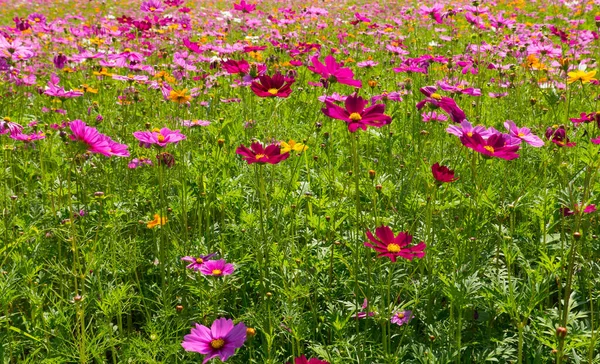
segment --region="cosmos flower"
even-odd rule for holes
[[[525,127],[521,128],[517,127],[512,120],[508,120],[503,124],[509,132],[509,135],[513,137],[523,141],[534,147],[540,147],[544,146],[544,142],[537,136],[531,133],[530,129]]]
[[[191,333],[185,336],[181,345],[187,351],[197,352],[205,355],[204,359],[202,363],[205,364],[214,357],[218,357],[223,362],[235,354],[235,350],[243,345],[246,339],[246,326],[242,322],[234,326],[233,321],[225,318],[221,318],[214,321],[210,329],[208,327],[198,324],[191,329]]]
[[[563,207],[560,209],[564,217],[565,216],[570,216],[578,214],[581,212],[587,214],[597,211],[596,205],[594,204],[590,204],[586,206],[581,210],[582,206],[584,206],[584,204],[577,204],[577,203],[573,206],[573,210],[572,210],[567,207]]]
[[[74,120],[69,123],[69,127],[72,133],[69,137],[71,140],[79,142],[86,147],[88,152],[102,154],[106,156],[111,156],[111,147],[107,139],[93,127],[87,126],[86,123],[80,120]]]
[[[142,157],[138,158],[135,158],[131,160],[128,164],[128,168],[133,169],[144,166],[145,165],[151,166],[153,165],[152,161],[148,158]]]
[[[187,94],[189,90],[185,89],[184,89],[180,91],[174,90],[170,90],[169,94],[167,98],[168,99],[179,104],[184,104],[189,102],[192,98],[191,96]]]
[[[249,164],[258,163],[262,164],[267,163],[272,164],[276,164],[288,158],[289,156],[289,152],[282,153],[278,145],[276,144],[271,144],[264,148],[263,144],[257,142],[252,143],[250,148],[245,147],[242,143],[236,150],[236,154],[241,155],[245,161]]]
[[[294,360],[294,364],[330,364],[329,362],[325,361],[315,358],[307,359],[305,355],[301,355],[303,356],[297,357]],[[289,362],[287,362],[287,364],[292,364]]]
[[[218,260],[209,260],[204,262],[201,266],[199,270],[203,275],[218,276],[222,276],[231,275],[234,271],[234,265],[226,262],[223,258]]]
[[[366,130],[368,126],[381,127],[385,125],[390,124],[392,120],[390,116],[384,114],[385,108],[385,104],[374,104],[366,109],[365,107],[369,102],[356,94],[347,97],[345,101],[345,108],[338,106],[327,100],[325,102],[326,107],[321,109],[325,115],[334,119],[345,121],[348,125],[348,130],[354,133],[358,129]]]
[[[9,137],[12,139],[24,142],[25,143],[29,143],[34,141],[37,140],[45,139],[45,134],[41,131],[36,133],[26,134],[19,132],[15,133],[11,133]]]
[[[234,3],[234,10],[236,11],[240,11],[244,13],[250,13],[255,10],[256,6],[256,4],[252,4],[248,3],[244,0],[241,0],[239,4],[238,3]]]
[[[153,220],[149,221],[147,224],[147,228],[149,228],[151,229],[157,226],[161,226],[165,225],[168,221],[168,218],[166,217],[161,217],[159,214],[155,214]]]
[[[156,145],[160,147],[164,147],[171,143],[177,143],[182,140],[187,139],[185,135],[181,134],[179,130],[171,130],[165,127],[161,129],[155,128],[151,131],[138,131],[133,133],[134,137],[139,140],[141,146],[149,149],[152,145]]]
[[[325,59],[325,64],[323,64],[319,61],[318,56],[314,56],[311,60],[313,67],[309,66],[308,69],[315,73],[319,74],[323,79],[329,83],[333,83],[338,82],[338,83],[360,88],[362,87],[362,82],[359,80],[354,80],[354,76],[353,71],[349,68],[342,68],[342,65],[337,63],[335,59],[332,55],[328,55]]]
[[[141,4],[140,9],[141,11],[151,13],[160,13],[164,11],[165,9],[163,6],[162,2],[161,2],[157,0],[148,0],[150,1],[145,1]]]
[[[456,103],[452,98],[442,96],[436,92],[437,88],[434,86],[427,86],[420,89],[420,92],[424,94],[426,98],[418,103],[417,103],[416,107],[419,111],[427,104],[440,108],[444,111],[449,114],[453,122],[457,123],[461,123],[462,121],[466,120],[466,116],[464,112]]]
[[[413,236],[405,232],[400,232],[396,237],[388,226],[381,226],[376,229],[376,237],[368,230],[366,234],[370,242],[365,242],[364,245],[373,249],[378,253],[378,257],[388,257],[392,262],[396,262],[397,257],[401,257],[412,261],[415,258],[423,258],[425,255],[426,244],[422,241],[415,245],[411,245]]]
[[[566,129],[562,126],[558,127],[548,127],[545,133],[545,137],[553,143],[561,147],[572,147],[576,145],[576,143],[570,141],[566,134]]]
[[[182,120],[182,125],[188,127],[202,126],[206,126],[210,125],[211,122],[206,120]]]
[[[567,76],[568,74],[567,84],[571,84],[577,81],[581,81],[582,84],[588,83],[592,81],[596,81],[594,77],[597,72],[596,70],[590,71],[591,72],[586,72],[581,70],[577,70],[577,71],[568,72]]]
[[[286,98],[290,95],[292,91],[290,87],[294,82],[294,80],[286,82],[282,74],[278,72],[272,77],[266,75],[258,76],[259,82],[252,82],[251,89],[257,96],[262,97],[275,97]]]
[[[412,316],[412,311],[408,310],[404,310],[406,311],[401,311],[394,314],[391,319],[391,323],[396,324],[399,326],[401,326],[407,323],[412,319],[413,315]]]
[[[199,257],[185,256],[180,259],[183,261],[190,262],[190,264],[186,266],[186,268],[191,269],[198,271],[204,263],[217,254],[215,253],[210,253],[212,254],[204,255],[200,255]]]
[[[432,174],[436,181],[440,183],[449,183],[457,181],[459,178],[454,176],[454,171],[449,169],[447,166],[442,166],[438,163],[434,163],[431,167]]]
[[[302,152],[307,150],[309,146],[307,146],[302,143],[297,143],[293,140],[290,139],[289,142],[281,141],[280,143],[281,153],[286,153],[291,151]]]
[[[373,316],[377,313],[376,312],[368,311],[369,312],[365,311],[367,309],[368,305],[368,300],[365,298],[361,307],[363,309],[362,310],[354,315],[354,316],[356,319],[360,319]]]
[[[484,139],[479,133],[474,132],[470,135],[464,134],[460,139],[463,145],[478,152],[487,156],[501,158],[501,159],[510,160],[518,158],[520,156],[515,152],[519,150],[519,146],[511,143],[511,138],[508,134],[495,133],[491,134],[488,138]]]

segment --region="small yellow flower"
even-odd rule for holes
[[[192,97],[189,95],[187,95],[188,90],[186,89],[180,90],[182,91],[171,90],[168,99],[172,101],[177,103],[182,104],[186,103],[190,101]]]
[[[593,80],[596,81],[594,77],[597,71],[595,70],[588,72],[587,72],[579,70],[572,72],[568,72],[568,79],[566,83],[571,84],[577,81],[581,81],[582,83],[583,84],[588,83]]]
[[[289,140],[289,142],[281,141],[280,144],[281,150],[281,154],[292,151],[301,152],[305,151],[309,148],[308,147],[301,143],[297,143],[293,140]]]
[[[162,226],[166,224],[168,220],[167,217],[163,217],[161,218],[159,214],[155,214],[153,220],[147,223],[147,228],[149,228],[151,229],[157,226]]]
[[[106,68],[102,68],[100,72],[95,71],[94,70],[93,75],[98,76],[105,76],[109,77],[113,75],[107,71],[109,70]]]

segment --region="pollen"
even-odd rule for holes
[[[268,91],[269,94],[273,95],[277,95],[278,91],[276,88],[270,88]]]
[[[258,161],[258,159],[262,159],[263,158],[268,159],[268,156],[264,154],[256,154],[256,157],[255,157]]]
[[[442,98],[442,96],[441,95],[436,93],[433,93],[429,96],[432,98],[437,100],[441,100]]]
[[[394,243],[392,243],[387,246],[387,251],[391,253],[399,253],[401,249],[399,245]]]
[[[196,258],[195,262],[198,264],[203,264],[204,262],[202,258]]]
[[[163,142],[165,141],[165,137],[161,134],[160,133],[157,137],[158,142]]]
[[[405,316],[405,314],[403,313],[398,313],[397,316],[399,319],[403,319]]]
[[[225,344],[225,343],[223,339],[214,339],[216,340],[212,340],[210,343],[211,348],[217,350],[222,348]]]
[[[468,132],[466,133],[468,137],[472,137],[473,135],[473,133],[472,132]]]
[[[222,270],[216,269],[215,269],[211,271],[212,275],[218,276],[222,274]]]
[[[484,146],[484,150],[485,149],[491,153],[494,153],[495,151],[493,147],[491,146]]]
[[[526,135],[525,134],[521,132],[520,131],[517,135],[518,137],[522,137]]]
[[[353,121],[358,121],[362,120],[362,116],[358,113],[354,112],[349,115],[349,119]]]

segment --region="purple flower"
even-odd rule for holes
[[[443,114],[439,114],[434,111],[432,111],[425,113],[421,114],[423,123],[424,122],[428,122],[433,121],[444,122],[448,120],[447,116]]]
[[[531,133],[530,129],[525,127],[521,128],[517,127],[512,120],[508,120],[503,124],[509,132],[509,135],[514,138],[525,141],[525,142],[534,147],[541,147],[545,145],[541,138]]]
[[[190,264],[186,266],[186,268],[191,269],[198,271],[206,261],[207,261],[211,258],[217,254],[215,253],[210,253],[212,254],[204,255],[200,255],[199,257],[185,256],[180,259],[183,261],[190,262]]]
[[[196,324],[195,328],[192,328],[191,333],[185,336],[181,345],[187,351],[197,352],[205,355],[203,362],[204,364],[213,358],[218,356],[220,360],[224,362],[230,357],[235,354],[235,350],[243,345],[246,339],[246,327],[243,322],[234,326],[233,321],[225,318],[221,318],[214,321],[210,329],[205,326]]]
[[[204,275],[219,276],[231,275],[234,271],[234,265],[226,262],[223,258],[219,260],[210,260],[203,263],[200,268],[200,272]]]
[[[210,125],[211,122],[206,120],[182,120],[182,125],[187,127],[202,126],[206,126]]]
[[[24,134],[19,131],[20,132],[12,133],[10,134],[10,138],[16,140],[21,141],[27,143],[29,143],[33,141],[43,139],[45,138],[45,134],[41,131],[36,133],[28,134]]]
[[[355,80],[353,72],[350,68],[342,68],[342,63],[338,64],[332,55],[328,55],[325,59],[325,64],[321,63],[318,58],[318,56],[314,56],[311,60],[313,67],[309,66],[308,69],[315,73],[319,74],[322,78],[330,83],[336,82],[343,84],[360,88],[362,87],[362,82],[359,80]]]
[[[466,120],[466,116],[463,110],[459,108],[455,101],[451,98],[442,96],[436,93],[437,89],[435,86],[427,86],[420,89],[420,92],[426,96],[425,99],[416,104],[416,109],[421,110],[426,104],[430,104],[434,107],[439,107],[444,111],[449,114],[453,122],[457,123],[461,123],[462,121]]]
[[[138,131],[133,133],[134,137],[140,141],[139,145],[146,148],[150,148],[152,145],[156,145],[160,147],[164,147],[171,143],[177,143],[182,140],[187,139],[185,135],[181,134],[179,130],[171,130],[167,128],[160,129],[156,128],[151,131]]]
[[[412,311],[408,310],[404,310],[406,311],[401,311],[394,314],[391,319],[391,323],[396,324],[399,326],[401,326],[407,323],[412,319],[413,315],[412,316]]]
[[[454,125],[450,125],[446,130],[447,132],[456,136],[460,138],[464,135],[471,137],[475,132],[486,139],[489,134],[485,127],[481,126],[477,126],[473,127],[471,123],[466,120],[461,122],[460,127]]]
[[[140,7],[140,10],[144,12],[153,13],[160,13],[164,11],[165,10],[162,3],[160,1],[156,0],[150,0],[142,3]]]
[[[152,161],[148,158],[142,157],[138,158],[135,158],[128,163],[128,168],[133,169],[147,165],[151,166],[153,165]]]

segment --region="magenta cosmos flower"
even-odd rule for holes
[[[420,89],[420,92],[426,96],[426,98],[418,103],[417,103],[416,107],[419,111],[427,104],[429,104],[435,108],[439,107],[444,111],[449,114],[452,119],[454,123],[460,123],[464,120],[466,120],[466,116],[464,112],[456,103],[452,98],[442,96],[436,93],[437,89],[435,86],[427,86]]]
[[[242,156],[245,161],[249,164],[258,163],[263,164],[267,163],[272,164],[276,164],[288,158],[289,156],[289,152],[282,153],[278,145],[274,143],[264,148],[262,144],[257,142],[252,143],[250,148],[248,148],[242,144],[236,149],[236,153]]]
[[[449,169],[447,166],[442,166],[438,163],[436,163],[430,167],[434,178],[440,183],[447,183],[454,182],[460,178],[456,177],[455,176],[454,171]]]
[[[354,76],[353,71],[349,68],[342,68],[342,65],[337,63],[335,59],[332,55],[328,55],[325,59],[325,64],[323,64],[319,61],[318,56],[314,56],[311,60],[313,67],[309,66],[308,69],[315,73],[319,74],[322,78],[330,83],[338,82],[338,83],[360,88],[362,87],[362,82],[359,80],[354,80]]]
[[[209,260],[204,262],[201,266],[199,270],[203,275],[220,276],[231,275],[234,271],[234,265],[226,262],[223,258],[219,260]]]
[[[151,131],[138,131],[133,133],[134,137],[140,141],[139,145],[149,149],[152,145],[156,145],[160,147],[164,147],[171,143],[177,143],[182,140],[187,139],[185,135],[181,134],[179,130],[171,130],[167,128],[157,129],[159,128],[155,128]]]
[[[347,97],[345,101],[345,109],[327,100],[325,102],[326,107],[322,108],[322,112],[329,117],[336,119],[345,121],[348,125],[348,129],[350,132],[354,132],[359,128],[366,130],[368,126],[381,127],[391,123],[391,117],[384,114],[385,108],[385,104],[374,104],[366,109],[365,107],[368,101],[355,94]]]
[[[475,132],[470,135],[464,134],[460,138],[463,145],[480,153],[491,157],[495,157],[507,160],[517,159],[520,156],[515,152],[519,150],[519,145],[511,144],[511,138],[509,135],[498,133],[492,133],[486,140],[478,133]]]
[[[397,257],[401,257],[412,261],[415,258],[421,258],[425,256],[425,251],[426,245],[423,241],[415,245],[411,245],[413,237],[409,234],[401,231],[396,237],[388,226],[381,226],[376,229],[376,237],[368,230],[366,234],[371,243],[365,241],[364,245],[373,249],[378,252],[378,257],[388,257],[392,262],[396,262]]]
[[[149,0],[151,1],[146,1],[141,4],[140,9],[141,11],[151,13],[160,13],[164,11],[165,9],[163,5],[160,1],[156,0]]]
[[[214,321],[210,329],[208,327],[198,324],[192,329],[190,334],[186,335],[181,345],[187,351],[197,352],[205,355],[203,362],[204,364],[213,358],[218,356],[220,360],[224,362],[230,357],[235,354],[235,350],[243,345],[246,339],[246,326],[242,322],[234,326],[233,321],[225,318],[221,318]]]
[[[191,269],[198,271],[206,261],[207,261],[211,258],[217,254],[215,253],[210,253],[212,254],[204,255],[200,255],[199,257],[185,256],[180,259],[183,261],[190,262],[190,264],[186,266],[186,268]]]
[[[239,4],[235,3],[234,4],[234,10],[243,12],[244,13],[249,13],[255,10],[256,6],[256,4],[252,4],[248,3],[244,0],[241,0]]]
[[[129,152],[127,150],[127,145],[117,143],[107,136],[100,133],[93,127],[87,126],[86,123],[80,120],[75,120],[69,123],[69,127],[72,133],[69,137],[71,140],[79,142],[86,147],[87,151],[93,153],[102,154],[109,157],[114,155],[124,157],[129,156]]]
[[[412,311],[408,310],[404,310],[406,311],[401,311],[394,314],[391,319],[391,323],[396,324],[399,326],[401,326],[407,323],[412,319],[413,315],[412,316]]]
[[[273,77],[266,75],[259,76],[258,78],[260,82],[252,82],[251,89],[257,96],[262,97],[275,97],[286,98],[290,95],[292,91],[290,87],[295,81],[293,80],[286,82],[282,74],[277,72]]]
[[[294,364],[330,364],[329,362],[325,361],[315,358],[307,359],[305,355],[303,355],[294,359]],[[287,364],[291,364],[289,361]]]

